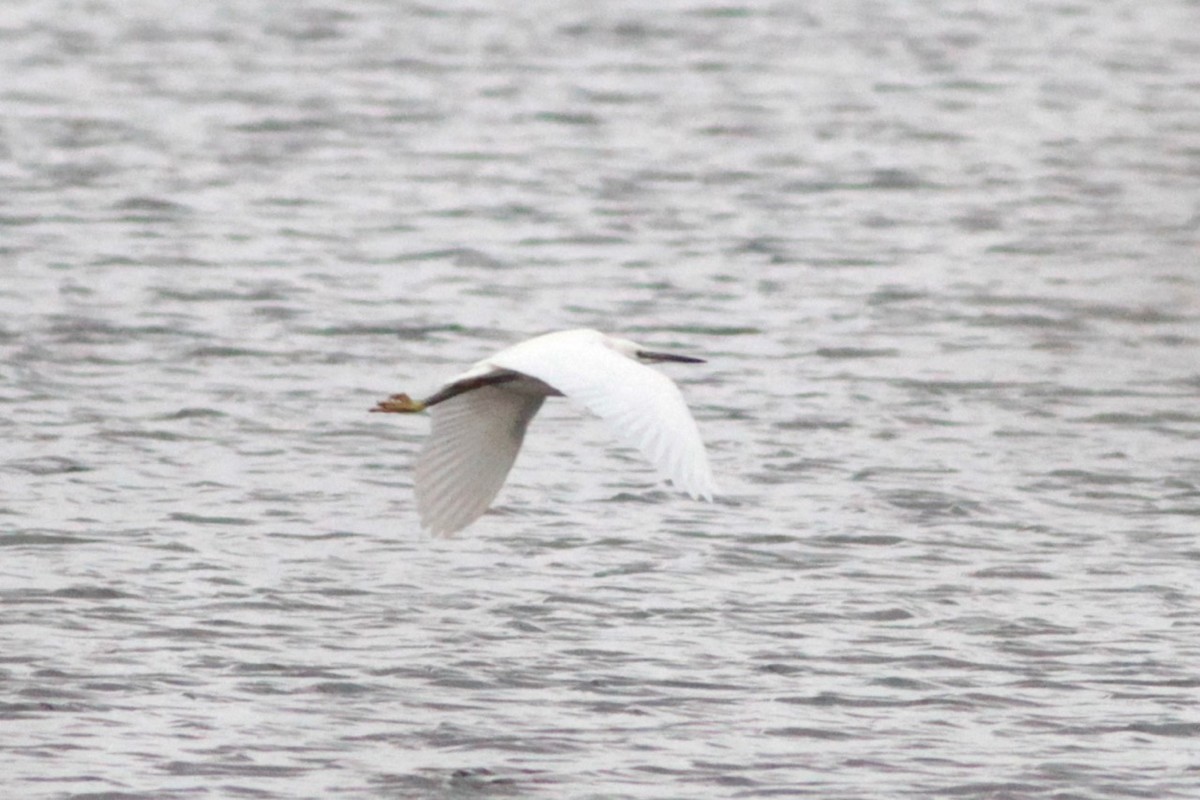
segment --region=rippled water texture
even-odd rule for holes
[[[592,3],[210,2],[12,0],[0,10],[0,790],[4,798],[926,798],[1186,798],[1200,787],[1200,191],[1200,9],[1194,1],[1032,2]],[[590,326],[708,359],[707,365],[668,365],[696,413],[724,493],[712,506],[677,495],[598,424],[559,400],[547,404],[494,511],[455,539],[431,539],[417,527],[410,478],[427,420],[367,414],[374,401],[399,390],[423,394],[476,358],[540,331]]]

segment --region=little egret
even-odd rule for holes
[[[715,485],[698,429],[676,385],[663,374],[646,366],[642,362],[703,363],[703,359],[651,351],[633,342],[585,329],[553,332],[521,342],[479,362],[421,402],[402,394],[393,395],[370,410],[389,413],[415,413],[429,409],[433,424],[415,468],[415,493],[422,526],[439,535],[449,535],[467,526],[484,513],[501,488],[521,446],[527,426],[548,396],[565,396],[608,422],[624,442],[637,448],[662,476],[694,498],[712,501]]]

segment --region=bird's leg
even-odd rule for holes
[[[494,372],[483,376],[461,380],[449,385],[422,401],[415,401],[406,394],[397,394],[390,396],[387,400],[381,401],[369,411],[387,413],[417,413],[460,394],[487,386],[506,383],[522,377],[519,373],[504,370]]]
[[[401,393],[390,396],[387,400],[379,401],[376,406],[370,410],[371,412],[394,413],[417,413],[422,411],[427,407],[427,403],[413,400],[406,394]]]

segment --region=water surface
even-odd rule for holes
[[[1198,527],[1200,516],[1199,54],[1195,3],[656,4],[526,3],[516,7],[371,2],[59,3],[28,0],[0,14],[0,676],[1,793],[21,798],[838,797],[1074,798],[1193,797],[1200,775]],[[432,539],[418,529],[410,480],[426,421],[365,413],[392,391],[426,392],[473,360],[537,332],[591,326],[709,360],[670,368],[697,415],[723,492],[712,506],[678,496],[600,425],[561,401],[547,404],[495,509],[456,539]]]

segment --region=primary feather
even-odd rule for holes
[[[502,486],[518,454],[528,424],[544,401],[544,397],[519,393],[493,386],[486,386],[456,396],[431,408],[432,427],[415,469],[415,494],[422,525],[439,535],[452,533],[465,527],[484,513]]]

